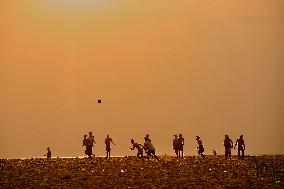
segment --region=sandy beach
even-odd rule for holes
[[[141,160],[135,157],[113,157],[108,159],[103,157],[89,158],[53,158],[48,160],[40,158],[30,159],[0,159],[0,188],[284,188],[284,156],[277,156],[253,156],[247,157],[243,160],[239,160],[235,157],[226,161],[223,156],[207,156],[206,160],[193,156],[187,156],[179,159],[169,156],[161,156],[159,162],[155,160]]]

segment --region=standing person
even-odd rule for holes
[[[227,160],[228,155],[229,156],[231,160],[231,148],[233,147],[233,143],[231,139],[230,139],[228,135],[225,135],[224,145],[225,149],[225,159]]]
[[[89,132],[89,135],[87,139],[86,140],[86,146],[85,144],[86,148],[86,156],[87,154],[90,159],[92,155],[95,156],[92,152],[92,148],[95,146],[93,144],[95,143],[96,144],[94,139],[94,135],[93,137],[92,132]]]
[[[241,135],[239,139],[238,138],[235,144],[234,148],[235,150],[235,146],[238,146],[238,158],[240,159],[244,159],[244,155],[245,145],[243,137],[243,135]],[[239,154],[242,153],[242,156]]]
[[[88,154],[87,149],[86,145],[87,147],[87,135],[84,135],[83,140],[82,144],[83,142],[82,146],[85,146],[85,154],[87,155]]]
[[[176,135],[174,135],[175,138],[173,140],[173,148],[177,157],[178,157],[178,136]]]
[[[106,140],[105,138],[106,150],[106,157],[110,157],[110,156],[111,146],[110,148],[111,142],[114,146],[115,145],[112,139],[113,138],[108,137],[110,136],[108,134]]]
[[[178,141],[178,157],[180,157],[180,154],[183,158],[183,153],[184,139],[182,135],[183,134],[179,134]]]
[[[202,156],[203,159],[205,159],[205,155],[203,155],[204,151],[204,147],[202,143],[202,141],[200,137],[201,136],[196,136],[196,140],[198,144],[197,151],[198,149],[198,153],[201,157]]]
[[[51,152],[50,147],[47,147],[47,154],[43,155],[47,157],[47,159],[50,159],[51,157]]]
[[[82,146],[85,146],[87,142],[87,135],[84,135],[83,139],[83,143]]]
[[[133,146],[133,147],[129,149],[134,150],[136,147],[138,151],[137,153],[137,157],[141,159],[144,157],[143,154],[143,146],[141,144],[137,143],[134,142],[134,139],[131,139],[131,143]]]

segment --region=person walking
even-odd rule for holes
[[[203,159],[205,159],[205,155],[203,154],[204,152],[204,147],[202,143],[202,141],[200,137],[201,136],[196,136],[196,140],[198,144],[197,151],[198,149],[198,153],[201,157],[202,156]]]

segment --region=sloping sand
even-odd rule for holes
[[[87,158],[56,158],[48,160],[46,159],[28,159],[24,160],[18,159],[13,159],[9,160],[3,159],[0,160],[0,188],[129,188],[148,188],[163,187],[220,188],[241,188],[245,187],[254,188],[261,188],[265,187],[272,188],[284,188],[284,156],[254,156],[248,157],[244,160],[239,160],[234,157],[231,161],[225,160],[223,156],[209,156],[205,161],[199,157],[186,157],[178,159],[168,156],[162,156],[159,162],[153,160],[143,161],[135,157],[115,157],[108,159],[102,157],[89,159]]]

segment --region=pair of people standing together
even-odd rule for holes
[[[182,156],[183,158],[183,154],[184,138],[183,139],[182,134],[179,134],[179,136],[175,135],[174,136],[175,138],[173,140],[173,148],[177,157],[178,157]]]

